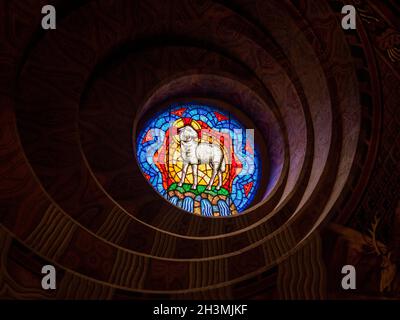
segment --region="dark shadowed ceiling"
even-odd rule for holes
[[[396,298],[400,292],[400,278],[380,266],[384,260],[392,269],[400,266],[399,158],[400,44],[399,8],[395,1],[282,0],[256,1],[53,1],[57,11],[57,29],[44,31],[40,27],[42,1],[5,1],[0,4],[1,64],[0,91],[0,243],[1,251],[0,298],[64,299],[186,298],[209,299],[277,299]],[[149,185],[137,165],[133,143],[137,128],[150,116],[168,103],[183,99],[211,99],[232,112],[244,113],[256,131],[263,149],[264,191],[244,214],[226,218],[208,218],[189,214],[165,201]],[[360,281],[357,293],[340,290],[341,267],[347,264],[356,265]],[[54,292],[41,290],[41,266],[52,263],[57,269],[58,290]],[[357,30],[344,31],[341,27],[341,8],[351,2],[358,11]],[[375,242],[380,250],[369,253]]]

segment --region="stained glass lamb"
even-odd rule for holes
[[[182,186],[184,182],[189,165],[192,165],[193,181],[192,189],[196,189],[198,182],[198,164],[209,164],[212,169],[212,176],[207,186],[206,190],[210,190],[218,173],[218,184],[216,188],[218,191],[222,185],[222,172],[224,172],[226,166],[223,152],[219,144],[202,142],[198,143],[198,133],[194,128],[189,125],[180,129],[179,134],[181,149],[181,156],[183,160],[183,164],[182,175],[178,186]]]

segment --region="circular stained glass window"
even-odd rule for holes
[[[229,216],[241,213],[252,203],[258,188],[260,177],[260,163],[259,154],[254,142],[254,129],[245,127],[232,114],[209,105],[191,103],[173,105],[152,117],[142,128],[137,136],[136,145],[137,159],[140,167],[145,177],[158,193],[174,205],[194,214],[206,216]]]

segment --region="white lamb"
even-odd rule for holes
[[[225,162],[223,152],[220,146],[221,145],[202,142],[198,143],[198,133],[190,126],[186,126],[181,128],[179,132],[181,151],[181,156],[183,160],[183,164],[182,175],[178,186],[182,186],[184,182],[189,165],[192,165],[193,177],[193,182],[192,189],[196,189],[198,182],[198,164],[209,164],[212,169],[212,176],[207,186],[206,190],[210,190],[213,184],[217,174],[218,174],[218,184],[216,188],[218,191],[222,185],[222,174],[225,170]]]

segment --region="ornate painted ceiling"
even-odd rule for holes
[[[396,1],[340,0],[124,1],[53,1],[57,11],[57,30],[43,30],[40,26],[42,1],[0,1],[0,266],[0,298],[25,299],[354,299],[399,298],[400,286],[400,219],[399,192],[400,124],[400,8]],[[242,214],[211,218],[189,213],[163,199],[145,179],[135,157],[135,138],[143,123],[168,104],[185,100],[211,101],[256,130],[256,143],[260,146],[263,172],[260,182],[264,190]],[[356,291],[345,291],[340,288],[342,266],[351,264],[357,268],[358,286]],[[57,291],[41,290],[42,265],[54,265],[57,271]],[[356,30],[343,31],[341,8],[346,4],[355,5],[358,14]]]

